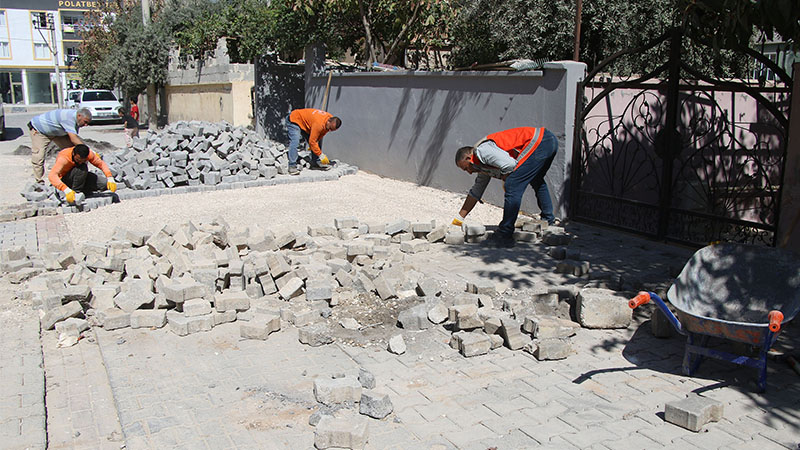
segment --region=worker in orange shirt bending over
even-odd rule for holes
[[[294,175],[300,174],[297,166],[298,150],[301,136],[307,141],[312,152],[311,169],[326,170],[330,168],[330,160],[321,150],[322,139],[328,132],[337,130],[341,125],[341,119],[321,110],[310,108],[293,110],[286,118],[286,122],[289,138],[289,174]]]
[[[76,201],[76,191],[88,194],[98,191],[108,190],[115,193],[117,187],[108,165],[94,152],[85,145],[81,144],[60,151],[57,156],[56,161],[49,173],[48,178],[51,184],[57,189],[63,192],[67,202],[73,205]],[[87,162],[100,169],[106,176],[100,176],[89,171]]]

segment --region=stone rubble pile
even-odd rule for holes
[[[30,203],[0,211],[0,221],[20,220],[29,217],[90,210],[110,204],[118,199],[140,198],[171,193],[196,192],[261,186],[292,182],[333,180],[343,175],[357,173],[357,168],[342,163],[336,164],[332,170],[325,172],[314,171],[313,175],[305,174],[301,177],[284,177],[276,179],[277,174],[288,174],[288,151],[285,145],[259,136],[255,131],[244,127],[234,127],[225,122],[178,121],[158,132],[148,131],[143,137],[134,139],[132,147],[105,153],[101,156],[109,166],[118,185],[117,195],[107,192],[95,194],[79,205],[67,205],[64,200],[48,182],[41,184],[31,182],[24,187],[21,194]],[[310,151],[300,151],[299,166],[308,169],[310,162]]]
[[[417,331],[441,325],[453,333],[449,345],[466,357],[484,354],[501,346],[532,353],[537,359],[563,359],[573,352],[569,338],[580,328],[626,328],[632,319],[626,296],[605,287],[614,280],[596,280],[580,290],[575,285],[546,287],[539,293],[498,293],[494,284],[481,279],[467,282],[463,292],[452,292],[443,281],[422,274],[408,257],[448,242],[479,242],[486,237],[485,227],[466,223],[460,228],[402,219],[387,223],[364,224],[351,217],[337,218],[332,226],[308,227],[306,231],[277,234],[257,226],[235,231],[220,218],[208,223],[167,226],[152,234],[118,228],[111,241],[88,243],[76,250],[61,242],[49,243],[38,255],[27,255],[23,247],[4,249],[0,255],[0,267],[10,283],[26,283],[24,291],[42,311],[42,328],[77,337],[90,325],[112,330],[124,327],[158,329],[166,326],[179,337],[208,330],[223,323],[238,322],[242,338],[264,340],[290,323],[299,329],[299,342],[315,347],[333,342],[333,326],[360,330],[363,326],[349,316],[335,322],[327,320],[340,302],[366,295],[387,306],[402,301],[407,307],[397,315],[397,333],[389,340],[388,350],[399,355],[408,350],[400,330]],[[541,222],[521,220],[516,234],[520,240],[550,244],[548,254],[579,255],[564,248],[571,236],[559,227],[544,228]],[[556,268],[565,263],[577,266],[585,261],[563,259]],[[565,319],[573,305],[577,322]]]

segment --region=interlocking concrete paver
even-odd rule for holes
[[[608,427],[600,426],[590,426],[583,428],[580,432],[570,433],[566,433],[560,436],[573,445],[578,448],[587,448],[596,443],[602,443],[606,441],[613,441],[619,439],[620,435],[608,429],[614,426],[608,423]],[[564,419],[568,421],[570,419]]]
[[[602,445],[610,450],[640,450],[659,449],[663,447],[662,445],[642,435],[633,433],[616,440],[611,439],[603,441]]]
[[[578,430],[559,418],[555,417],[545,421],[543,421],[539,425],[519,427],[521,431],[538,442],[543,444],[549,442],[552,437],[575,432]]]
[[[44,448],[46,444],[43,359],[39,336],[40,331],[38,318],[29,306],[25,307],[11,303],[13,291],[5,284],[0,287],[0,299],[5,300],[0,311],[0,330],[3,330],[3,339],[0,339],[0,354],[9,358],[0,365],[0,408],[0,443],[5,448]],[[13,222],[17,225],[24,222]]]
[[[742,442],[742,440],[735,437],[718,429],[714,429],[706,433],[693,433],[681,438],[675,443],[687,442],[700,448],[718,448],[727,445],[731,445]]]
[[[797,378],[785,367],[771,362],[768,394],[752,393],[745,382],[755,373],[719,363],[704,364],[695,378],[680,374],[684,341],[680,338],[654,339],[646,324],[637,323],[627,330],[580,330],[574,339],[575,354],[562,361],[537,362],[531,355],[502,348],[480,357],[463,358],[447,346],[447,332],[440,327],[431,330],[431,346],[420,350],[409,340],[409,353],[399,356],[380,350],[331,345],[314,349],[298,344],[296,329],[288,327],[263,342],[240,341],[236,324],[224,324],[206,333],[180,338],[164,330],[97,330],[97,344],[85,340],[68,349],[55,349],[53,333],[44,336],[47,379],[69,381],[48,391],[48,433],[72,448],[118,448],[123,442],[106,439],[116,422],[127,448],[312,448],[313,432],[307,418],[317,407],[311,388],[314,378],[340,372],[356,375],[360,366],[374,372],[379,387],[387,388],[396,410],[386,421],[370,421],[370,448],[486,448],[495,444],[500,448],[593,448],[604,449],[663,448],[770,448],[770,443],[794,449],[798,443]],[[565,282],[562,275],[536,272],[531,259],[544,250],[531,246],[523,263],[502,260],[491,262],[451,249],[406,257],[425,273],[465,279],[476,276],[497,281],[498,288]],[[44,376],[34,389],[13,367],[24,367],[23,373],[41,373],[41,353],[38,365],[31,357],[0,364],[0,375],[12,384],[2,389],[15,395],[0,397],[0,431],[4,447],[21,442],[20,422],[25,432],[37,425],[44,445],[45,413],[36,395],[44,391]],[[695,434],[663,421],[663,403],[683,398],[694,389],[724,402],[728,413],[720,422],[709,424],[705,433]],[[595,267],[613,267],[631,254],[626,237],[614,246],[602,239],[576,239],[575,244]],[[65,234],[62,217],[14,222],[21,230],[35,223],[35,241],[39,246]],[[642,264],[631,271],[631,278],[663,280],[666,262]],[[112,394],[120,423],[97,411],[103,384]],[[103,370],[91,371],[90,343],[101,351]],[[39,346],[37,319],[32,315],[30,339],[19,348]],[[12,411],[25,412],[25,422],[13,421]],[[51,354],[61,354],[58,364],[48,364]],[[30,241],[30,231],[16,233]],[[791,335],[796,330],[788,326],[783,335]],[[84,385],[83,396],[72,387]]]
[[[753,439],[739,442],[719,447],[720,450],[775,450],[791,448],[772,441],[760,435],[756,435]]]

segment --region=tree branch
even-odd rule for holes
[[[364,4],[364,0],[359,0],[359,10],[362,21],[365,31],[365,45],[367,48],[368,59],[367,63],[367,67],[370,68],[376,59],[373,46],[372,41],[371,31],[369,21],[365,13]]]
[[[393,55],[394,52],[406,33],[410,26],[414,23],[424,1],[419,1],[416,5],[411,17],[408,22],[404,25],[401,31],[392,43],[389,49],[384,58],[383,62],[385,65]]]

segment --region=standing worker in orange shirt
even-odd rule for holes
[[[51,184],[57,189],[63,192],[67,202],[73,205],[76,201],[76,191],[88,194],[98,191],[108,190],[114,193],[117,187],[108,165],[94,152],[85,145],[81,144],[60,151],[57,156],[56,161],[49,173],[48,178]],[[100,176],[89,171],[87,162],[100,169],[106,176]]]
[[[321,110],[310,108],[293,110],[286,118],[286,122],[289,138],[289,174],[294,175],[300,174],[297,166],[298,150],[301,136],[307,141],[312,152],[311,169],[328,170],[330,162],[321,149],[322,139],[328,132],[337,130],[341,125],[341,119]]]

